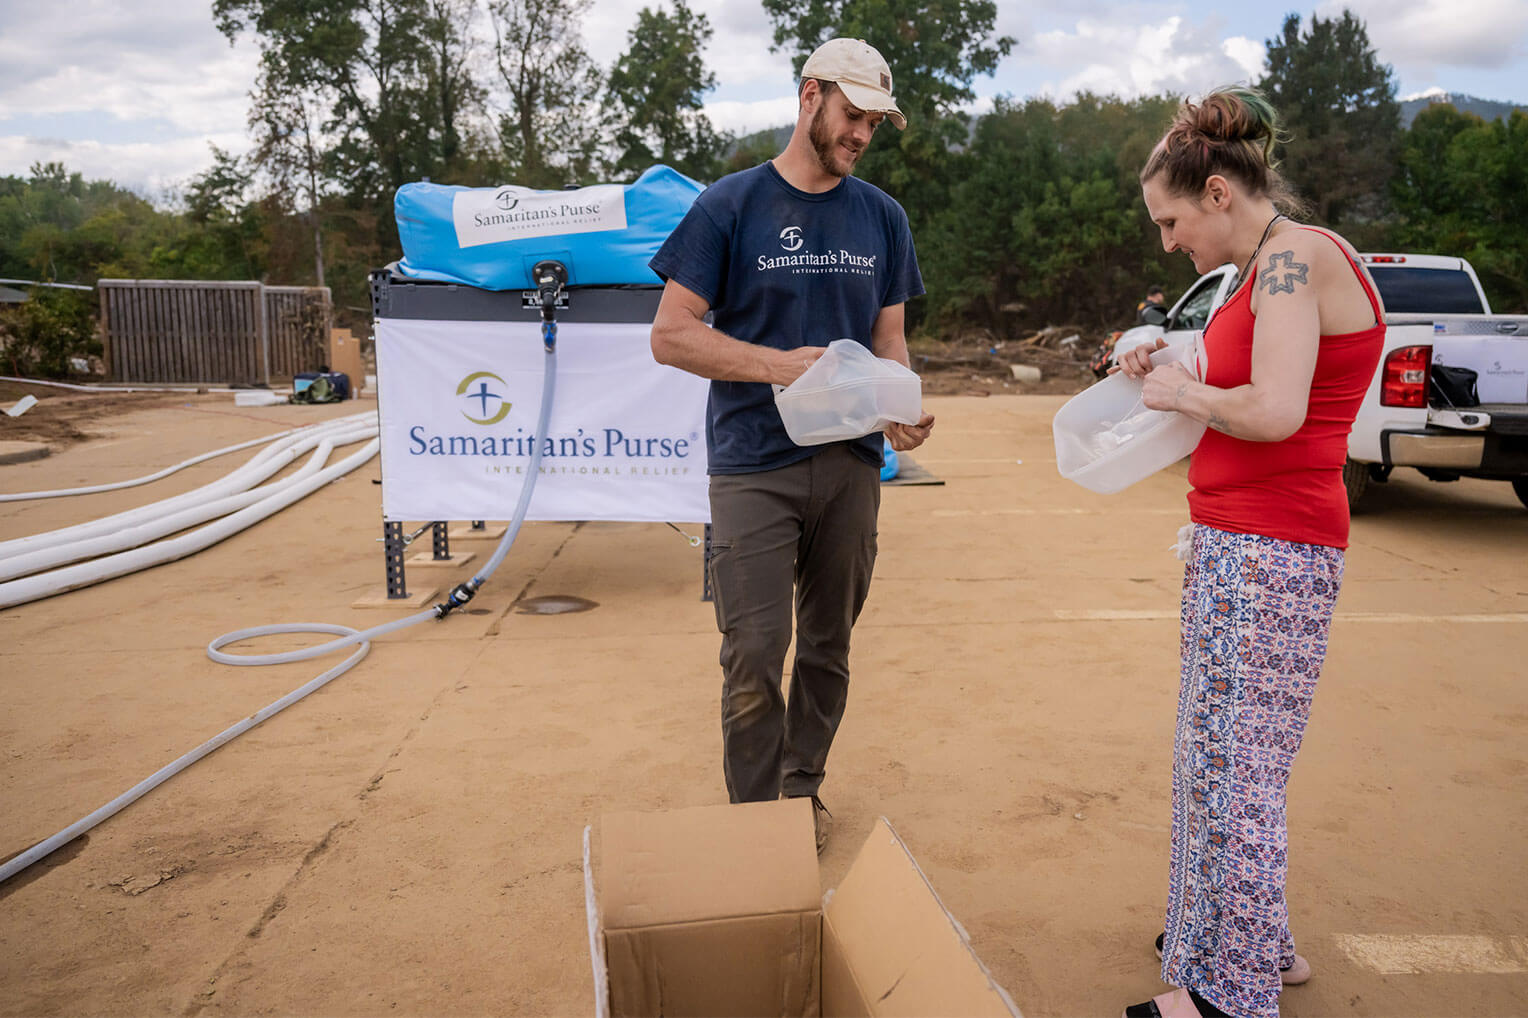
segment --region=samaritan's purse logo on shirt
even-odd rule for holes
[[[797,273],[843,273],[873,275],[877,264],[878,255],[860,255],[841,248],[819,252],[803,251],[806,241],[800,226],[790,225],[781,230],[778,236],[780,245],[788,254],[775,256],[759,255],[756,262],[757,271],[763,272],[784,269]]]
[[[458,245],[462,248],[535,237],[573,234],[626,228],[625,189],[620,185],[598,185],[574,190],[549,192],[513,186],[490,189],[462,189],[452,196],[452,213]]]

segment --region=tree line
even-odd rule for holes
[[[626,35],[627,48],[608,68],[596,64],[582,43],[592,0],[213,0],[213,17],[232,44],[260,46],[259,71],[248,114],[252,150],[240,157],[214,148],[212,167],[188,180],[168,209],[57,164],[35,165],[29,177],[0,177],[0,276],[91,283],[104,276],[265,280],[269,283],[330,285],[343,316],[359,322],[368,315],[367,272],[399,257],[392,194],[408,181],[556,188],[632,178],[659,161],[706,183],[779,153],[781,130],[737,137],[709,122],[702,102],[716,82],[704,59],[713,31],[707,15],[678,0],[643,8]],[[856,172],[895,196],[909,212],[929,293],[911,308],[914,327],[943,338],[976,328],[1004,335],[1061,321],[1102,328],[1129,321],[1135,297],[1153,282],[1175,293],[1193,278],[1187,259],[1165,256],[1140,201],[1137,173],[1181,98],[1172,94],[1133,99],[1081,94],[1066,102],[1001,98],[982,116],[968,114],[976,78],[992,72],[1017,41],[996,34],[994,0],[938,0],[911,10],[890,0],[761,0],[773,28],[774,51],[789,55],[796,73],[815,46],[836,34],[872,39],[891,64],[909,129],[880,132]],[[1347,10],[1333,18],[1287,16],[1257,81],[1286,120],[1281,170],[1311,206],[1313,221],[1341,230],[1360,247],[1461,255],[1470,259],[1499,310],[1528,312],[1528,115],[1489,122],[1439,104],[1402,128],[1392,71],[1377,58],[1362,21]],[[54,293],[54,310],[72,298]]]

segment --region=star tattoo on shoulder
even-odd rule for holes
[[[1303,284],[1308,283],[1308,265],[1293,261],[1293,250],[1287,250],[1270,255],[1268,268],[1259,273],[1259,288],[1266,288],[1271,295],[1283,292],[1294,293],[1296,283]]]

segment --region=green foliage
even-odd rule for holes
[[[1133,300],[1148,283],[1187,284],[1193,270],[1164,257],[1141,203],[1135,174],[1177,103],[1168,97],[1128,101],[1083,95],[1073,105],[1059,108],[1044,99],[1017,104],[1002,99],[978,124],[950,201],[919,239],[931,310],[938,330],[950,333],[966,322],[998,330],[1068,321],[1092,325],[1132,324]]]
[[[1395,232],[1402,249],[1462,256],[1470,261],[1498,312],[1528,313],[1528,202],[1528,116],[1518,110],[1505,120],[1487,121],[1440,103],[1419,114],[1401,146],[1400,167],[1392,187],[1395,204],[1404,217]]]
[[[703,96],[715,87],[716,75],[705,67],[703,52],[713,33],[707,15],[693,11],[684,0],[672,0],[672,10],[642,8],[635,27],[628,33],[628,49],[616,62],[609,76],[609,95],[620,114],[614,140],[618,152],[613,166],[618,175],[635,176],[656,162],[666,164],[693,178],[712,182],[722,173],[721,155],[731,138],[716,132],[703,110]]]
[[[462,120],[473,92],[463,84],[467,26],[464,5],[443,0],[214,0],[213,11],[219,28],[233,41],[244,30],[253,31],[261,42],[261,104],[297,97],[326,112],[317,132],[324,140],[322,163],[325,176],[351,197],[388,201],[401,184],[422,178],[443,179],[455,169],[450,159],[459,157]],[[388,237],[395,236],[389,216],[384,222]]]
[[[70,371],[70,358],[101,354],[101,347],[95,336],[92,295],[79,291],[39,287],[31,293],[31,299],[21,304],[0,306],[0,363],[5,364],[8,374],[23,376],[66,377]]]
[[[1313,204],[1316,221],[1337,227],[1380,220],[1387,212],[1388,182],[1394,169],[1400,129],[1400,111],[1390,67],[1379,62],[1362,21],[1345,9],[1340,18],[1324,20],[1313,14],[1309,30],[1302,35],[1299,15],[1287,15],[1279,37],[1267,40],[1268,73],[1257,85],[1267,94],[1289,136],[1282,173]]]
[[[732,151],[726,156],[724,172],[729,173],[748,169],[774,157],[782,152],[790,137],[791,129],[783,127],[761,130],[734,140]]]
[[[259,39],[262,66],[249,113],[254,150],[242,159],[214,148],[212,166],[186,183],[177,208],[163,210],[107,181],[88,181],[57,163],[34,165],[27,177],[0,177],[0,277],[92,284],[101,277],[265,280],[268,284],[330,284],[341,321],[369,318],[368,272],[398,257],[391,196],[399,184],[421,178],[480,186],[512,182],[553,189],[611,172],[629,176],[661,160],[702,181],[770,159],[782,149],[789,127],[733,140],[706,121],[702,101],[716,80],[704,60],[711,22],[684,0],[642,9],[608,78],[586,54],[579,34],[590,0],[213,0],[214,14],[230,40],[248,28]],[[996,5],[990,0],[933,0],[918,7],[881,0],[764,0],[778,49],[790,54],[796,74],[815,46],[833,36],[865,37],[887,57],[908,130],[883,127],[856,171],[898,199],[908,211],[929,295],[911,308],[910,323],[945,337],[975,325],[1006,335],[1049,324],[1128,326],[1143,288],[1156,282],[1175,295],[1195,277],[1187,258],[1165,255],[1141,204],[1137,174],[1179,102],[1168,96],[1132,100],[1082,95],[1065,104],[1005,99],[973,123],[963,112],[977,75],[990,73],[1015,42],[994,36]],[[1291,134],[1284,171],[1359,248],[1428,251],[1468,257],[1500,311],[1528,309],[1528,116],[1488,122],[1437,104],[1400,132],[1389,69],[1376,60],[1361,21],[1346,13],[1335,19],[1289,17],[1269,48],[1268,92]],[[50,289],[7,315],[10,368],[61,371],[90,345],[88,300]],[[494,33],[480,42],[473,20],[486,14]]]
[[[591,7],[591,0],[495,0],[488,6],[494,25],[496,67],[511,104],[498,120],[506,175],[524,187],[552,188],[585,183],[599,165],[600,130],[587,104],[602,89],[603,75],[582,46],[579,26]]]
[[[997,6],[992,0],[935,0],[915,5],[882,0],[762,0],[774,26],[775,49],[791,52],[796,78],[810,53],[831,37],[863,38],[882,54],[892,70],[895,98],[909,121],[905,132],[886,124],[860,162],[855,174],[883,188],[904,204],[916,236],[947,203],[961,162],[952,155],[967,141],[970,120],[958,107],[976,97],[970,85],[979,74],[990,74],[1015,43],[1011,37],[992,38]]]

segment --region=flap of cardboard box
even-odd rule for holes
[[[624,812],[604,815],[601,827],[601,907],[604,929],[611,931],[746,916],[816,911],[820,906],[821,894],[813,831],[812,807],[809,798],[738,806],[722,805],[654,813]]]
[[[879,819],[843,881],[827,901],[823,912],[822,1014],[826,1016],[1017,1016],[1019,1010],[992,978],[971,947],[966,933],[944,906],[914,859],[885,818]]]

